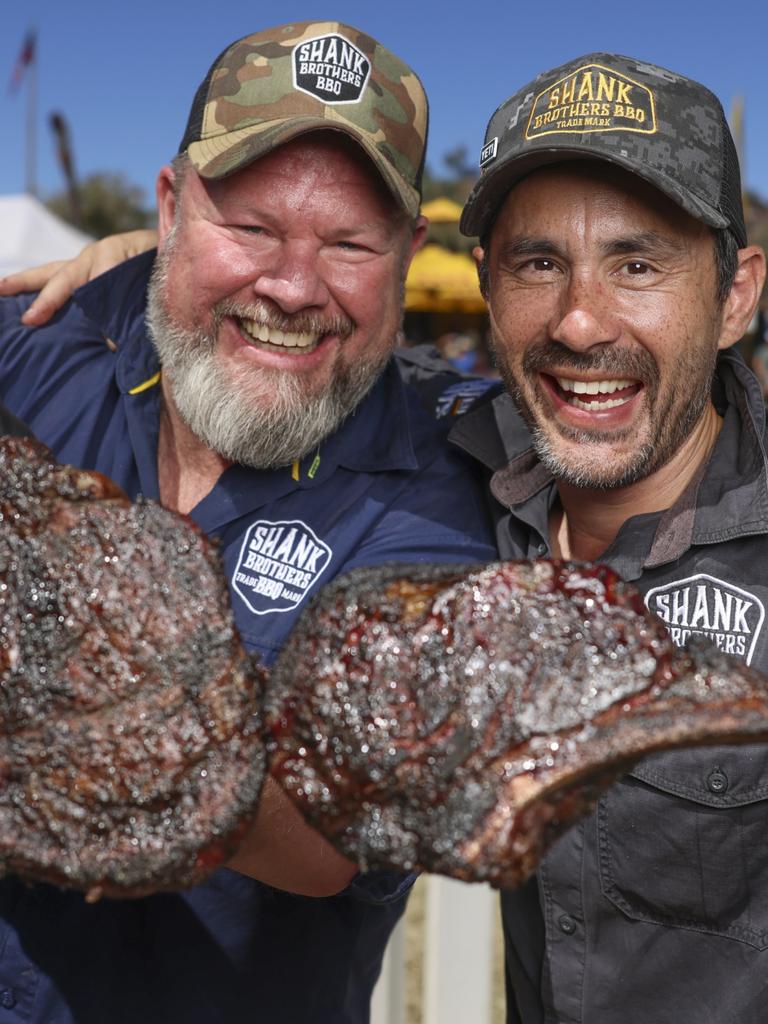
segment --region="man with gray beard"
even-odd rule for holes
[[[483,503],[468,461],[444,446],[445,427],[402,380],[392,353],[401,327],[403,278],[426,227],[418,214],[427,120],[426,100],[416,74],[374,40],[350,26],[324,22],[282,26],[238,40],[218,57],[195,97],[179,154],[158,176],[159,253],[145,253],[90,283],[44,328],[20,324],[32,298],[0,300],[0,397],[61,460],[108,474],[132,497],[142,494],[188,515],[218,543],[243,644],[269,665],[309,597],[341,571],[388,561],[484,561],[494,557]],[[6,1020],[64,1024],[237,1024],[259,1020],[271,1024],[364,1024],[387,938],[401,913],[412,878],[385,873],[361,874],[308,827],[269,780],[250,830],[231,864],[194,889],[131,901],[87,904],[79,894],[5,879],[0,883],[0,1000]]]
[[[350,365],[340,365],[325,387],[307,395],[297,375],[285,372],[282,367],[261,366],[258,376],[251,376],[250,391],[234,386],[216,356],[218,334],[227,317],[259,323],[262,343],[269,343],[269,331],[302,336],[336,336],[343,345],[354,333],[356,324],[343,310],[329,314],[313,309],[289,313],[260,295],[246,304],[241,300],[223,299],[213,307],[209,328],[181,325],[165,297],[171,264],[178,254],[178,212],[155,260],[148,290],[146,323],[167,378],[173,381],[173,403],[190,430],[202,442],[228,460],[262,469],[283,466],[313,449],[337,429],[377,380],[390,356],[390,349],[367,353]],[[182,185],[190,163],[184,154],[173,161],[173,194],[180,209]],[[304,136],[295,151],[296,161],[306,162],[315,146],[329,143],[328,138],[315,134]],[[352,160],[357,160],[357,147],[340,138],[332,139],[332,151],[346,148]],[[395,208],[388,213],[393,224],[400,220],[408,236],[412,230],[407,217]],[[403,277],[408,268],[404,263],[401,270]]]

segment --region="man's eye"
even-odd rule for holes
[[[626,264],[626,269],[629,274],[634,275],[642,275],[647,273],[650,271],[650,267],[646,263],[639,261],[631,261]]]
[[[531,267],[535,270],[541,272],[549,272],[555,269],[555,265],[552,259],[544,258],[538,258],[531,261]]]

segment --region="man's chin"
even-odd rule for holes
[[[648,474],[653,452],[648,445],[635,443],[631,452],[617,452],[615,447],[607,443],[583,438],[565,445],[560,438],[556,443],[536,429],[533,433],[533,446],[539,459],[558,481],[584,490],[613,490],[628,486],[643,478]]]

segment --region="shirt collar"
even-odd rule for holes
[[[75,291],[73,300],[116,347],[116,382],[122,393],[137,393],[137,389],[148,386],[148,382],[155,378],[160,368],[156,353],[146,334],[145,322],[146,290],[156,251],[151,250],[123,263]]]
[[[768,481],[764,443],[765,423],[765,406],[759,383],[737,353],[727,350],[718,358],[717,377],[722,387],[726,405],[722,429],[707,464],[690,483],[673,508],[664,513],[649,559],[648,565],[658,565],[677,557],[692,544],[718,543],[740,537],[768,532]],[[661,533],[674,522],[679,538],[677,543],[664,544]]]

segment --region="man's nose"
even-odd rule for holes
[[[621,328],[609,295],[603,283],[592,274],[572,274],[562,293],[561,300],[550,326],[550,337],[576,351],[584,351],[595,345],[610,343],[618,340]]]
[[[294,313],[305,309],[325,307],[330,298],[329,290],[320,270],[318,253],[310,245],[288,244],[283,246],[254,282],[253,289],[258,296],[270,299],[286,313]]]

